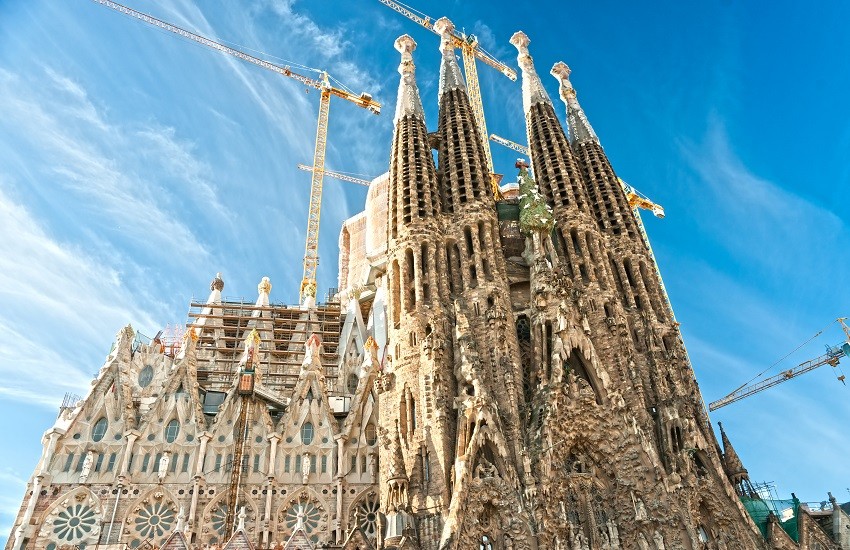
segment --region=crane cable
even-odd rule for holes
[[[807,340],[791,351],[770,365],[765,369],[743,384],[730,393],[735,393],[750,384],[755,380],[795,353],[821,335],[822,335],[825,330],[838,321],[836,320],[828,324]]]

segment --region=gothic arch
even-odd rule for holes
[[[378,534],[378,530],[383,522],[381,518],[380,510],[380,499],[377,487],[368,487],[359,493],[348,508],[348,532],[355,525],[360,528],[370,541],[375,541]]]

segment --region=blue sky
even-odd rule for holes
[[[0,4],[0,335],[0,431],[6,439],[0,459],[0,538],[7,535],[40,451],[40,434],[50,426],[65,392],[84,394],[119,328],[128,322],[146,334],[185,321],[188,300],[206,295],[209,280],[219,270],[226,281],[225,295],[253,299],[261,276],[271,276],[275,302],[297,301],[310,177],[294,165],[311,162],[318,97],[295,82],[183,40],[86,1],[2,0]],[[553,99],[558,89],[547,71],[556,60],[569,63],[581,102],[620,176],[666,207],[667,219],[644,218],[707,402],[718,398],[787,353],[839,315],[850,315],[847,215],[850,198],[850,119],[847,115],[850,39],[841,24],[850,18],[850,5],[837,3],[801,11],[794,2],[775,2],[764,12],[760,4],[728,1],[699,3],[539,2],[520,11],[514,2],[421,2],[415,7],[476,33],[489,51],[516,68],[510,35],[521,28],[531,37],[531,52]],[[356,92],[369,91],[385,106],[379,118],[343,101],[332,101],[327,167],[374,177],[387,169],[397,80],[394,38],[407,32],[417,40],[418,79],[431,128],[436,124],[437,38],[373,0],[321,2],[286,0],[126,0],[130,6],[285,64],[289,61],[326,69]],[[846,463],[850,445],[843,429],[850,418],[849,394],[827,367],[713,414],[723,422],[755,481],[775,481],[782,496],[794,491],[805,501],[823,501],[829,489],[842,501],[850,500]],[[326,179],[321,236],[320,289],[335,285],[339,223],[362,208],[365,189]],[[479,69],[490,131],[522,143],[525,133],[519,85],[482,65]],[[787,368],[843,340],[836,325],[781,366]],[[493,147],[497,170],[513,177],[515,152]]]

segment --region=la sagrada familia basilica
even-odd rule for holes
[[[837,548],[834,537],[813,520],[802,523],[800,543],[785,535],[775,517],[762,532],[740,501],[749,483],[746,471],[725,436],[722,451],[713,432],[681,336],[650,253],[616,175],[579,102],[566,65],[558,62],[551,71],[567,109],[565,126],[531,59],[528,37],[519,31],[510,41],[517,48],[531,165],[518,161],[518,184],[506,184],[495,202],[484,148],[450,38],[451,22],[442,18],[434,26],[442,35],[437,131],[428,130],[416,81],[413,38],[397,38],[400,79],[388,173],[371,183],[364,211],[346,221],[340,233],[340,293],[322,305],[310,297],[297,307],[274,304],[270,280],[262,278],[255,303],[224,299],[222,277],[214,278],[207,301],[193,303],[183,341],[141,338],[129,325],[121,331],[86,397],[64,404],[54,426],[43,435],[43,452],[30,481],[6,549],[21,550],[160,548],[507,550]]]

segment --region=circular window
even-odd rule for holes
[[[138,378],[138,382],[140,387],[144,388],[150,385],[153,378],[153,367],[150,365],[146,365],[139,373]]]
[[[221,503],[212,514],[211,518],[211,522],[213,530],[219,534],[224,535],[226,521],[227,511],[228,507],[227,504]]]
[[[165,431],[165,438],[168,443],[174,442],[177,437],[179,433],[179,424],[177,419],[172,419],[167,425]]]
[[[377,442],[377,432],[376,428],[374,424],[368,424],[365,429],[365,435],[367,444],[371,446]]]
[[[92,431],[92,439],[94,442],[98,442],[102,440],[107,430],[108,426],[108,421],[106,417],[101,417],[95,424]]]
[[[356,512],[361,530],[366,534],[369,539],[375,539],[377,533],[379,514],[379,504],[378,500],[374,495],[370,495],[367,499],[361,502],[357,507]]]
[[[318,533],[314,533],[318,528],[322,514],[319,508],[310,502],[299,502],[291,505],[286,512],[285,523],[287,528],[291,531],[301,522],[306,533],[310,539],[315,544],[318,540]]]
[[[155,502],[142,507],[139,511],[137,516],[134,521],[134,529],[143,539],[154,538],[160,538],[169,533],[175,520],[175,513],[165,502]]]
[[[53,531],[60,541],[64,540],[69,542],[82,539],[90,534],[96,523],[96,515],[94,510],[90,506],[83,504],[76,504],[68,507],[59,513],[53,523]]]
[[[301,428],[301,438],[302,444],[308,445],[312,443],[314,436],[314,429],[312,423],[306,421]]]

